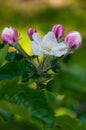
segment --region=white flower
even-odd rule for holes
[[[48,32],[43,38],[43,39],[40,37],[38,33],[34,33],[32,36],[33,41],[31,42],[32,48],[33,51],[35,55],[39,56],[43,54],[49,55],[53,55],[59,57],[66,54],[68,51],[67,45],[63,42],[59,43],[58,43],[54,33],[52,32]]]

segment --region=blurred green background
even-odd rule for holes
[[[65,34],[66,34],[70,31],[75,30],[80,31],[84,39],[86,36],[86,32],[85,34],[86,26],[86,18],[85,14],[86,6],[86,1],[84,0],[80,1],[82,0],[45,0],[0,0],[0,33],[4,27],[9,26],[7,27],[12,26],[17,28],[19,32],[21,38],[20,42],[28,53],[31,53],[30,47],[28,47],[29,43],[29,39],[27,35],[27,29],[30,27],[34,27],[38,30],[43,34],[51,29],[53,25],[58,23],[62,24],[65,28]]]
[[[21,38],[20,43],[22,46],[26,51],[28,53],[31,55],[32,53],[30,46],[30,41],[27,35],[27,29],[30,27],[36,28],[41,35],[45,34],[46,33],[50,30],[54,24],[62,24],[65,28],[65,35],[70,31],[75,30],[79,31],[82,35],[83,41],[82,45],[79,50],[78,50],[70,57],[69,58],[69,62],[66,58],[64,61],[65,65],[63,68],[64,71],[57,75],[57,76],[54,82],[52,81],[48,86],[48,87],[52,87],[55,94],[59,93],[59,96],[57,97],[59,101],[61,101],[59,104],[59,108],[56,112],[56,116],[66,114],[72,116],[76,116],[75,112],[76,114],[77,112],[77,117],[79,117],[82,121],[86,122],[86,58],[85,60],[86,54],[86,0],[35,0],[0,0],[0,34],[4,27],[9,26],[15,27],[19,32],[20,38]],[[15,124],[13,121],[13,128]],[[1,127],[1,128],[5,129],[2,127]]]

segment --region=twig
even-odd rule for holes
[[[28,55],[27,54],[21,47],[17,42],[14,46],[18,51],[21,55],[22,54],[23,57],[26,58],[27,62],[28,60],[34,68],[37,69],[36,65],[32,60],[31,62],[31,57]]]

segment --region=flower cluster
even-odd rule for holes
[[[69,33],[64,37],[64,28],[61,24],[57,24],[52,27],[51,31],[50,31],[42,38],[38,33],[36,29],[30,28],[29,28],[27,32],[29,37],[30,37],[31,41],[31,46],[34,54],[38,56],[42,55],[43,54],[55,56],[59,57],[63,55],[67,54],[72,50],[79,49],[77,48],[81,45],[82,41],[82,38],[80,33],[76,31],[73,31]],[[14,45],[18,43],[19,36],[17,30],[15,28],[9,27],[11,28],[6,27],[2,32],[2,37],[3,43],[7,43],[11,45]]]
[[[28,28],[28,34],[31,40],[32,40],[31,43],[32,49],[35,55],[39,56],[43,54],[49,55],[53,55],[59,57],[68,53],[69,53],[69,51],[77,49],[81,44],[82,42],[82,38],[80,33],[76,31],[73,31],[67,34],[67,35],[64,39],[64,27],[60,24],[56,24],[58,25],[54,25],[52,29],[42,38],[40,36],[35,29],[30,28],[29,30]]]
[[[82,42],[82,38],[80,33],[76,31],[73,31],[69,33],[65,36],[64,35],[64,27],[60,24],[56,24],[58,25],[54,25],[50,31],[42,38],[38,33],[36,29],[30,28],[27,31],[27,33],[31,41],[31,46],[34,54],[36,55],[35,60],[25,52],[21,46],[20,47],[19,40],[19,36],[18,31],[14,28],[10,27],[10,28],[7,27],[3,29],[1,37],[2,37],[2,39],[3,43],[8,44],[12,46],[16,49],[18,50],[18,51],[30,64],[37,72],[39,75],[43,75],[47,73],[51,69],[55,68],[58,63],[58,61],[57,61],[54,63],[53,61],[58,58],[57,57],[61,57],[59,59],[63,59],[64,58],[64,54],[66,56],[72,51],[78,49]],[[38,56],[40,56],[43,55],[43,57],[42,61],[40,61]]]

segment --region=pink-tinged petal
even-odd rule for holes
[[[30,28],[29,28],[27,32],[29,37],[30,37],[31,40],[33,40],[32,37],[33,34],[37,32],[36,29]]]
[[[65,42],[70,49],[73,50],[78,49],[78,48],[82,43],[82,37],[80,33],[76,31],[73,31],[69,33],[68,34],[65,38]]]
[[[16,29],[11,27],[9,28],[7,27],[3,29],[1,37],[2,37],[2,41],[5,43],[11,44],[11,45],[16,43],[18,39],[18,33]]]
[[[53,26],[52,31],[52,33],[53,31],[57,39],[65,37],[64,36],[64,28],[61,24],[57,24]]]
[[[18,39],[18,33],[16,29],[14,27],[13,29],[13,34],[14,32],[13,36],[13,40],[15,43]]]
[[[12,43],[13,42],[13,38],[9,35],[5,34],[7,35],[2,36],[3,42],[6,43]]]

